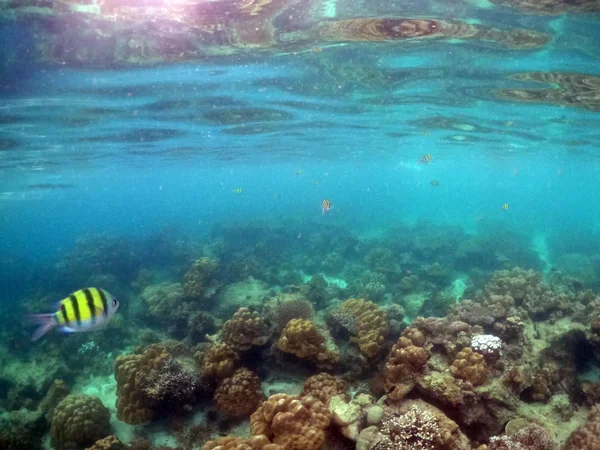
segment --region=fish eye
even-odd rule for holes
[[[113,306],[116,307],[118,303],[118,300],[115,298],[113,298],[112,303]]]

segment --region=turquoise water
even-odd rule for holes
[[[95,340],[97,334],[53,335],[39,347],[30,346],[18,318],[55,302],[94,281],[103,280],[119,299],[127,331],[113,341],[99,332],[106,345],[92,369],[80,359],[63,360],[71,373],[61,375],[82,392],[104,392],[113,403],[115,386],[103,390],[81,381],[88,376],[111,377],[114,357],[147,343],[140,330],[151,328],[163,338],[186,339],[186,345],[200,346],[219,326],[199,335],[144,315],[143,289],[161,282],[182,283],[193,261],[205,255],[220,261],[219,276],[200,306],[224,322],[236,311],[225,305],[223,290],[252,276],[261,283],[256,296],[305,288],[318,275],[345,288],[325,297],[307,297],[323,317],[338,300],[371,295],[378,305],[400,304],[409,312],[404,327],[418,314],[444,317],[452,306],[439,298],[450,289],[456,297],[482,288],[495,271],[516,266],[541,272],[543,278],[575,293],[600,287],[600,195],[598,187],[600,176],[600,7],[594,0],[580,5],[556,1],[553,11],[532,10],[528,2],[493,2],[276,1],[253,14],[242,12],[241,2],[205,2],[189,0],[178,2],[63,2],[61,8],[33,1],[0,4],[0,309],[7,312],[0,325],[6,343],[5,362],[38,358],[45,351],[58,356]],[[0,394],[0,413],[18,409],[27,403]],[[384,268],[369,261],[370,250],[392,249]],[[421,286],[405,292],[401,279],[414,273]],[[36,405],[46,392],[40,387],[29,395]],[[322,200],[329,199],[333,208],[323,215]],[[559,315],[535,316],[532,320],[558,320]],[[429,299],[415,308],[410,302],[419,296]],[[414,27],[430,30],[428,35],[414,36]],[[432,274],[434,263],[444,267],[443,275]],[[372,18],[376,27],[357,26]],[[370,282],[384,286],[377,293]],[[431,164],[419,162],[431,154]]]

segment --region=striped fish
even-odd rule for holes
[[[510,207],[508,203],[504,203],[502,206],[502,209],[506,211],[506,210],[510,209],[508,208]]]
[[[431,154],[425,154],[420,158],[419,163],[423,164],[427,164],[431,163],[432,159],[432,158]]]
[[[32,336],[32,341],[36,341],[44,335],[55,328],[57,328],[64,332],[79,332],[95,330],[103,326],[108,323],[119,307],[119,303],[117,299],[105,290],[94,288],[85,288],[75,292],[59,302],[58,311],[51,314],[36,314],[28,316],[29,322],[39,325],[39,327]]]
[[[328,212],[331,208],[331,204],[329,200],[328,199],[324,199],[322,202],[322,214],[324,214]]]

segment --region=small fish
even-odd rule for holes
[[[232,189],[232,191],[233,193],[240,194],[243,192],[243,188],[239,187]]]
[[[439,182],[437,180],[433,180],[430,182],[431,186],[436,187],[440,186],[439,185]]]
[[[85,288],[75,292],[59,302],[58,312],[48,314],[35,314],[27,316],[28,322],[39,325],[39,327],[34,333],[32,337],[32,341],[36,341],[55,328],[59,328],[62,332],[76,332],[91,331],[102,327],[108,323],[119,307],[119,303],[117,299],[109,293],[101,289],[93,288]]]
[[[321,53],[323,50],[323,48],[321,47],[314,47],[312,50],[313,53]]]
[[[419,163],[424,164],[428,164],[432,162],[432,158],[431,154],[425,154],[420,158]]]
[[[504,203],[502,206],[502,209],[505,210],[505,211],[509,209],[509,205],[508,203]]]
[[[314,180],[314,182],[317,186],[320,182],[320,180]]]
[[[302,175],[304,173],[303,169],[297,169],[295,173],[297,174],[295,175]]]
[[[329,200],[328,199],[324,199],[322,202],[322,213],[324,214],[328,212],[331,208],[331,204]]]

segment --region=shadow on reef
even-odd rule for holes
[[[378,237],[363,238],[333,226],[306,235],[302,242],[284,226],[216,227],[204,241],[193,241],[173,231],[134,240],[105,236],[84,238],[59,264],[48,264],[45,285],[31,287],[18,307],[11,307],[3,324],[0,351],[0,448],[37,450],[46,437],[55,449],[165,449],[155,442],[157,433],[167,434],[178,449],[263,449],[267,450],[382,449],[587,450],[599,448],[600,360],[600,297],[585,286],[596,284],[594,272],[584,282],[558,271],[538,272],[545,265],[530,248],[530,239],[505,229],[482,229],[478,234],[423,223],[412,226],[399,226]],[[122,295],[122,310],[105,329],[91,334],[50,335],[32,348],[18,318],[27,309],[35,310],[65,288],[62,278],[67,267],[78,284],[106,283]]]

